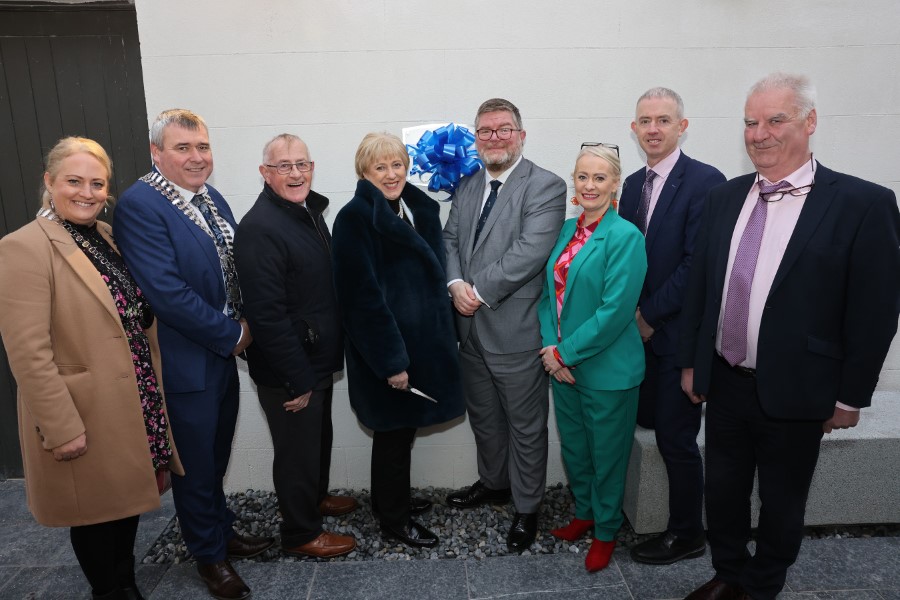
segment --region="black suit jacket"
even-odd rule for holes
[[[710,188],[726,181],[725,176],[714,167],[690,158],[683,151],[666,180],[657,202],[646,235],[646,245],[648,268],[639,303],[642,316],[655,331],[650,343],[656,355],[670,355],[676,353],[681,309],[691,263],[704,200]],[[619,207],[619,214],[634,224],[646,174],[646,166],[625,179]]]
[[[806,199],[767,298],[760,326],[757,360],[758,393],[763,410],[772,418],[825,420],[831,417],[837,401],[856,407],[868,406],[886,355],[897,328],[900,303],[900,214],[894,193],[887,188],[819,166],[815,174],[815,186]],[[704,213],[683,310],[683,330],[677,358],[682,366],[694,368],[694,392],[705,395],[709,390],[710,372],[714,358],[716,333],[731,239],[739,213],[756,174],[741,176],[711,190]]]

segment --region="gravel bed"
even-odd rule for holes
[[[445,504],[446,495],[454,490],[431,487],[412,491],[414,495],[432,500],[434,508],[416,518],[440,538],[439,546],[429,549],[411,548],[399,543],[382,539],[378,525],[372,514],[368,491],[332,490],[334,495],[352,495],[360,502],[360,509],[340,517],[326,517],[323,524],[324,530],[354,536],[358,545],[353,553],[330,560],[339,561],[436,559],[478,559],[507,555],[506,538],[514,513],[513,505],[487,506],[466,510],[451,508]],[[534,544],[525,554],[585,553],[591,544],[589,536],[574,544],[550,536],[550,530],[566,524],[574,515],[574,506],[568,489],[561,484],[548,488],[540,513],[538,535]],[[278,537],[281,519],[274,492],[248,490],[228,495],[228,505],[237,516],[235,530],[245,535]],[[177,519],[173,519],[143,559],[144,564],[175,564],[189,560],[190,556],[182,540]],[[806,538],[883,537],[900,537],[900,524],[879,524],[807,528]],[[617,536],[618,547],[630,547],[653,536],[636,534],[626,519]],[[322,559],[292,557],[281,554],[278,542],[261,556],[249,560],[265,562],[317,561]]]

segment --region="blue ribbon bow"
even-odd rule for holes
[[[435,130],[426,131],[419,140],[416,146],[406,145],[413,165],[409,175],[418,175],[421,182],[427,181],[428,189],[433,192],[444,191],[452,194],[458,185],[462,176],[472,175],[483,167],[474,147],[475,137],[467,128],[450,123]],[[425,175],[431,175],[426,180]]]

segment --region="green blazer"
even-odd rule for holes
[[[633,224],[620,217],[611,207],[592,235],[573,260],[569,270],[560,321],[561,341],[557,339],[557,312],[553,269],[557,259],[575,233],[577,218],[565,222],[546,266],[543,291],[539,305],[539,318],[544,346],[557,345],[564,362],[575,369],[573,373],[578,386],[598,390],[624,390],[640,385],[644,377],[645,361],[642,343],[635,319],[635,314],[647,267],[644,237]]]

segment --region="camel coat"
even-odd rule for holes
[[[96,269],[59,223],[39,218],[0,240],[0,332],[18,388],[19,433],[29,507],[38,523],[49,526],[76,526],[116,520],[156,509],[160,504],[129,345],[112,297]],[[88,452],[72,461],[56,461],[50,450],[78,437],[85,432]],[[155,324],[147,330],[155,372],[162,383]],[[174,473],[184,473],[176,452],[169,466]],[[99,232],[112,243],[110,226],[98,222]]]

